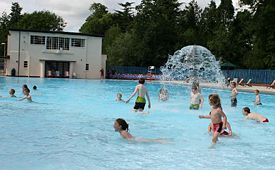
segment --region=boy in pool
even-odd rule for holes
[[[14,89],[10,89],[9,93],[10,95],[10,97],[16,97],[15,94],[15,90]]]
[[[120,133],[121,136],[125,139],[134,141],[139,142],[153,142],[162,143],[166,143],[168,142],[162,139],[148,139],[140,138],[136,138],[133,136],[128,132],[129,130],[129,126],[127,122],[123,119],[122,118],[118,118],[114,123],[113,128],[114,126],[115,131]]]
[[[136,86],[134,91],[127,101],[125,102],[128,103],[137,93],[138,95],[138,96],[135,103],[134,110],[134,111],[138,111],[142,112],[144,109],[146,103],[145,96],[146,95],[148,102],[148,108],[152,107],[151,106],[151,104],[149,96],[148,91],[144,85],[145,81],[145,79],[141,78],[139,80],[139,84]]]
[[[21,101],[26,99],[27,101],[32,102],[32,98],[30,94],[30,90],[27,88],[25,88],[23,92],[25,96],[21,99],[19,100]]]
[[[203,101],[203,97],[202,96],[199,92],[197,86],[193,86],[192,88],[191,97],[190,105],[189,109],[198,110],[200,108],[202,108]]]
[[[117,93],[117,96],[116,101],[122,102],[126,102],[122,99],[122,94],[121,93]]]
[[[246,107],[244,107],[242,111],[242,112],[246,119],[250,119],[255,120],[259,122],[269,122],[269,120],[265,117],[257,113],[252,113],[250,112],[250,108]]]
[[[216,141],[217,143],[218,137],[222,131],[226,128],[227,122],[227,118],[225,114],[222,109],[221,104],[221,102],[218,94],[212,94],[210,95],[209,96],[209,102],[210,106],[212,106],[211,114],[210,115],[212,127],[213,135],[212,141],[215,145]]]
[[[257,105],[262,105],[259,93],[261,92],[257,89],[255,91],[256,96],[254,104]]]
[[[37,90],[37,86],[35,84],[33,87],[33,90]]]
[[[231,89],[231,107],[236,107],[237,105],[237,96],[238,92],[236,86],[237,86],[236,82],[232,82],[231,87],[232,91]]]

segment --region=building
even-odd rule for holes
[[[70,78],[100,78],[100,69],[106,70],[106,64],[107,56],[102,54],[102,36],[96,36],[87,34],[66,32],[42,31],[36,31],[15,29],[11,29],[9,32],[7,48],[7,54],[5,64],[6,76],[47,77]]]

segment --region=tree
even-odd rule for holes
[[[129,29],[130,29],[130,27],[133,21],[133,6],[132,8],[133,1],[132,3],[128,2],[124,3],[119,3],[119,5],[123,8],[122,11],[116,10],[116,13],[114,13],[113,18],[115,24],[119,26],[122,31],[125,32]]]
[[[21,14],[22,8],[17,2],[13,3],[12,2],[11,13],[9,15],[9,27],[12,28],[16,28],[19,26],[17,25],[20,20],[22,16]]]
[[[65,26],[64,20],[59,16],[58,16],[55,14],[48,11],[36,11],[30,14],[27,13],[23,15],[21,20],[20,20],[18,24],[18,28],[23,29],[33,30],[50,31],[62,31]]]

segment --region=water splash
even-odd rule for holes
[[[217,84],[223,85],[225,81],[225,78],[220,68],[220,64],[215,57],[209,50],[204,47],[195,45],[191,45],[185,47],[180,50],[176,51],[173,56],[170,55],[166,64],[160,68],[162,75],[161,79],[166,81],[183,80],[188,80],[191,82],[197,81],[202,82],[219,83]]]

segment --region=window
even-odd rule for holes
[[[27,68],[28,66],[28,61],[24,61],[24,68]]]
[[[72,38],[71,41],[71,46],[76,47],[85,47],[85,39],[78,39]]]
[[[69,50],[69,38],[55,37],[47,37],[47,42],[46,49],[50,49],[57,50],[61,49],[64,50]]]
[[[32,41],[29,43],[34,44],[42,44],[40,45],[45,44],[45,36],[37,36],[31,35],[30,41]]]
[[[86,70],[89,70],[89,64],[86,64]]]

